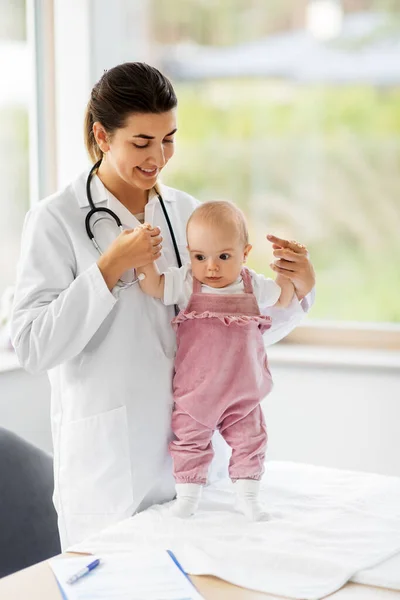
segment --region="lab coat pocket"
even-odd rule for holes
[[[126,407],[122,406],[109,411],[64,424],[61,434],[60,463],[60,472],[59,472],[61,504],[64,511],[77,514],[121,514],[128,510],[133,504],[132,481]]]

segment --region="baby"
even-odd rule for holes
[[[180,312],[172,322],[177,331],[177,350],[173,382],[174,408],[172,416],[172,427],[175,438],[170,444],[177,490],[177,499],[171,510],[175,516],[188,517],[196,512],[213,454],[211,438],[217,428],[232,450],[229,471],[236,493],[238,509],[251,520],[266,520],[268,516],[258,500],[260,482],[264,469],[267,435],[264,418],[260,403],[271,390],[272,382],[261,334],[272,325],[270,318],[260,313],[260,307],[278,306],[287,307],[294,295],[293,283],[279,274],[274,281],[243,267],[251,249],[244,215],[234,204],[224,201],[202,203],[192,214],[187,225],[187,242],[190,255],[190,264],[160,274],[154,262],[137,271],[146,275],[139,283],[144,292],[163,301],[167,305],[178,305]]]

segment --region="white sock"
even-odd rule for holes
[[[200,499],[203,486],[201,484],[191,483],[176,484],[177,498],[170,510],[172,515],[183,518],[187,518],[193,515],[197,510]]]
[[[234,484],[237,499],[236,502],[236,507],[249,519],[253,521],[265,521],[269,519],[269,515],[258,500],[260,485],[260,481],[249,479],[239,479]]]

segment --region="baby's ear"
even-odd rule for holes
[[[248,244],[247,244],[244,249],[244,262],[246,262],[248,256],[252,248],[252,245]]]

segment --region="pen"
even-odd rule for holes
[[[72,584],[89,573],[91,571],[97,567],[100,563],[100,559],[96,559],[85,567],[80,570],[68,579],[67,582],[68,584]]]
[[[183,568],[180,563],[177,559],[174,553],[170,550],[166,550],[172,560],[185,577],[186,577],[193,587],[195,587],[189,576],[185,570]]]

